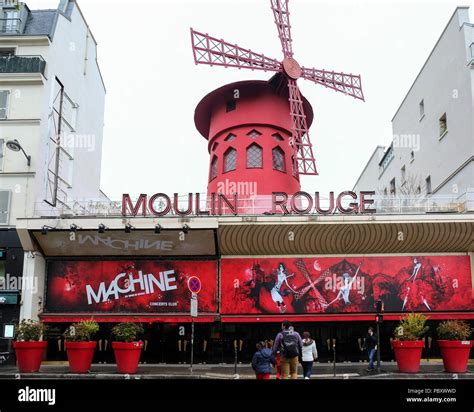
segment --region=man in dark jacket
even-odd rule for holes
[[[298,332],[294,331],[293,327],[289,321],[284,321],[282,324],[282,331],[276,337],[272,352],[275,355],[279,350],[281,355],[281,373],[282,379],[288,379],[289,375],[293,379],[297,379],[297,375],[298,361],[302,354],[303,343],[301,337]]]
[[[365,347],[367,351],[368,357],[369,362],[368,371],[372,371],[375,369],[374,366],[374,359],[377,349],[377,337],[372,327],[368,327],[368,334],[365,340]]]
[[[275,359],[272,353],[272,350],[267,348],[264,342],[260,342],[256,344],[257,351],[254,355],[252,361],[252,367],[256,375],[256,379],[263,380],[270,379],[270,375],[272,371],[272,367],[275,365]]]

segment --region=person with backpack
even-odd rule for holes
[[[256,380],[266,380],[270,379],[270,375],[272,371],[272,368],[275,364],[275,359],[271,349],[267,348],[265,342],[258,342],[256,345],[257,350],[253,357],[251,365],[256,375]]]
[[[288,379],[289,375],[293,379],[297,379],[297,375],[298,361],[302,354],[303,343],[301,337],[298,332],[294,331],[293,327],[289,321],[284,321],[282,324],[282,332],[277,334],[273,348],[273,356],[280,350],[281,374],[282,379]]]
[[[315,341],[311,337],[309,332],[303,332],[302,363],[304,379],[310,379],[312,371],[313,362],[318,358],[318,355]]]

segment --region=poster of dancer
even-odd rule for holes
[[[221,266],[221,313],[226,314],[286,314],[339,313],[369,313],[374,311],[374,304],[379,298],[383,301],[385,312],[436,311],[451,311],[474,310],[474,303],[469,256],[454,255],[444,256],[420,256],[338,257],[291,258],[261,258],[223,259]]]

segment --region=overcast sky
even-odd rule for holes
[[[79,4],[98,43],[99,62],[107,89],[101,189],[112,199],[120,199],[123,192],[134,194],[162,192],[169,193],[206,192],[209,159],[206,142],[195,129],[193,117],[195,107],[202,97],[214,89],[231,82],[252,79],[268,80],[272,73],[195,65],[192,56],[189,27],[278,59],[282,59],[281,48],[277,35],[269,0],[161,1],[80,0]],[[315,117],[310,133],[320,175],[302,178],[303,190],[327,192],[351,189],[376,146],[389,144],[391,140],[391,119],[457,6],[473,4],[465,0],[445,0],[349,1],[291,0],[290,5],[294,56],[301,65],[362,75],[365,103],[301,79],[298,83],[302,92],[313,106]],[[56,8],[58,0],[28,0],[29,8]]]

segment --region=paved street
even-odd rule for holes
[[[43,364],[40,372],[36,374],[25,374],[19,375],[14,365],[4,365],[0,367],[0,379],[119,379],[190,379],[254,379],[254,374],[249,364],[241,364],[237,366],[237,373],[236,375],[234,365],[210,364],[200,364],[194,365],[192,374],[189,365],[163,364],[140,364],[137,375],[129,376],[117,373],[115,364],[92,364],[91,373],[82,375],[68,373],[68,366],[67,363]],[[366,371],[367,363],[336,363],[336,379],[382,379],[386,378],[395,379],[474,379],[474,363],[471,362],[467,374],[458,374],[444,373],[442,363],[438,361],[425,362],[421,363],[420,374],[403,374],[398,372],[396,363],[392,362],[383,363],[380,374]],[[313,379],[334,379],[334,373],[333,364],[316,364],[313,368]],[[300,375],[302,371],[300,366]]]

